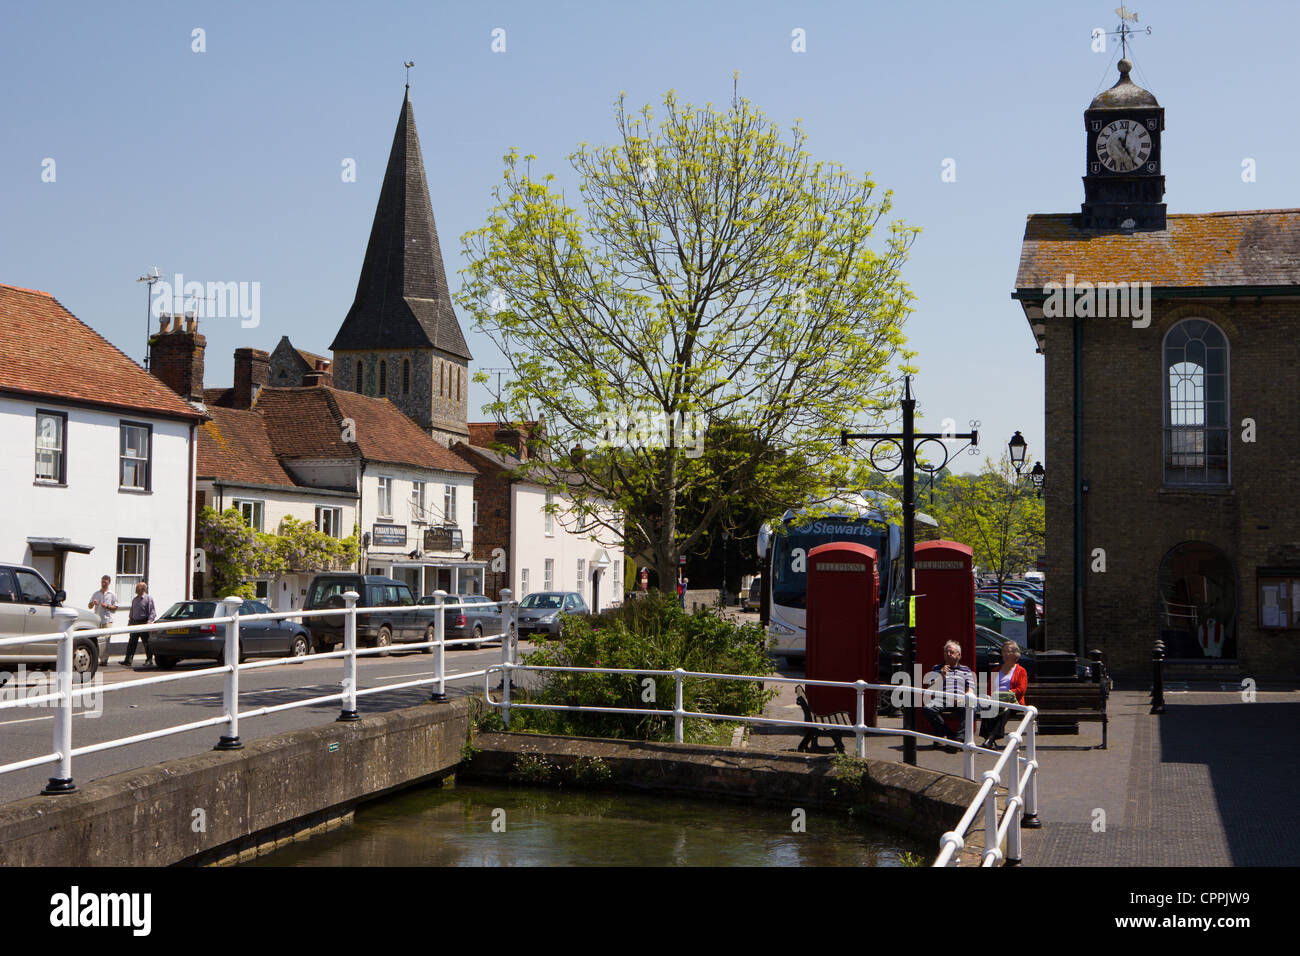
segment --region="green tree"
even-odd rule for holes
[[[1013,574],[1031,567],[1043,549],[1045,537],[1044,506],[1029,483],[1018,479],[1005,453],[996,467],[990,460],[979,475],[950,475],[937,487],[934,511],[943,537],[966,544],[972,548],[975,564],[995,575],[999,586]]]
[[[353,535],[345,539],[335,538],[318,530],[313,522],[285,516],[279,524],[274,542],[275,550],[287,570],[298,571],[317,571],[346,569],[354,564],[359,556],[359,546],[358,535],[355,529]]]
[[[879,418],[896,400],[896,364],[909,359],[901,329],[912,297],[899,272],[917,230],[885,219],[892,205],[889,191],[877,199],[875,182],[808,156],[800,126],[785,135],[746,100],[738,98],[726,112],[680,104],[671,92],[664,97],[664,119],[657,126],[650,107],[629,115],[620,99],[616,113],[617,142],[600,148],[582,144],[570,157],[584,211],[569,206],[549,175],[533,177],[530,156],[506,154],[504,178],[485,226],[463,237],[467,279],[459,302],[506,356],[515,373],[490,410],[503,422],[545,418],[544,449],[551,460],[530,465],[535,478],[575,499],[580,520],[595,521],[634,553],[648,549],[663,583],[675,579],[679,554],[693,549],[729,504],[768,494],[782,505],[862,479],[859,462],[838,445],[839,430]],[[626,517],[624,527],[597,509],[600,500],[612,501]],[[683,503],[708,502],[684,521]],[[802,464],[792,481],[787,463],[794,453]]]
[[[221,513],[210,507],[204,507],[200,513],[197,527],[199,547],[204,550],[214,596],[219,598],[234,595],[247,598],[256,596],[252,580],[281,573],[284,569],[283,559],[277,554],[275,536],[254,531],[245,521],[240,511],[232,507]]]

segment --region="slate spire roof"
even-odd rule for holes
[[[354,301],[331,346],[331,350],[434,348],[467,360],[471,358],[451,301],[408,88],[398,121]]]

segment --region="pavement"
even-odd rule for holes
[[[1147,690],[1116,690],[1109,696],[1109,747],[1101,751],[1101,723],[1081,723],[1079,735],[1039,735],[1039,829],[1022,830],[1024,866],[1290,866],[1300,857],[1300,828],[1296,827],[1295,794],[1300,787],[1300,771],[1291,734],[1300,723],[1300,688],[1257,690],[1252,701],[1244,701],[1240,687],[1213,682],[1166,693],[1166,713],[1152,716]],[[783,728],[753,727],[744,745],[759,750],[795,750],[803,734]],[[917,747],[918,766],[960,776],[963,756],[930,749],[923,741]],[[902,737],[870,735],[865,743],[868,758],[901,761]],[[783,685],[765,715],[802,720],[792,685]],[[976,779],[993,766],[994,758],[979,753],[975,762]],[[901,730],[902,718],[880,717],[880,728]],[[967,845],[983,846],[982,830],[968,835]],[[798,667],[782,667],[783,676],[802,676]],[[851,733],[844,742],[848,753],[855,751]],[[830,747],[823,736],[823,753]]]

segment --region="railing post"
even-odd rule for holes
[[[356,703],[357,666],[356,649],[356,605],[360,596],[358,592],[348,591],[343,594],[346,608],[344,620],[344,647],[347,655],[343,660],[344,669],[342,710],[336,721],[345,722],[360,719]]]
[[[1042,824],[1038,817],[1038,772],[1036,752],[1036,718],[1029,720],[1026,741],[1027,757],[1031,770],[1025,804],[1025,814],[1021,822],[1022,828],[1041,828]]]
[[[684,743],[684,731],[683,680],[684,670],[679,667],[674,670],[675,690],[674,721],[674,739],[676,743]]]
[[[1002,855],[997,840],[998,819],[997,814],[997,781],[996,776],[992,771],[988,771],[983,778],[992,781],[985,799],[985,846],[984,859],[991,854],[998,858]]]
[[[969,780],[974,780],[974,761],[975,755],[973,750],[974,740],[974,722],[977,700],[977,695],[968,687],[965,693],[965,704],[963,716],[963,734],[964,738],[963,751],[963,776]]]
[[[1023,818],[1023,797],[1021,783],[1020,739],[1014,733],[1011,737],[1012,753],[1009,763],[1012,773],[1008,788],[1008,806],[1013,815],[1008,826],[1007,837],[1008,845],[1005,863],[1009,866],[1016,866],[1021,863],[1022,855],[1021,829],[1020,823]]]
[[[1165,647],[1163,641],[1157,640],[1154,645],[1152,658],[1153,664],[1153,679],[1151,697],[1151,714],[1163,714],[1166,710],[1164,695],[1164,657]]]
[[[865,695],[866,682],[860,679],[855,682],[856,698],[856,725],[855,730],[856,756],[861,759],[865,759],[866,755],[865,740]]]
[[[501,691],[502,695],[502,715],[505,728],[510,729],[511,673],[511,668],[514,663],[514,648],[517,632],[517,604],[513,602],[511,590],[507,588],[500,591],[503,610],[509,609],[503,616],[503,625],[504,629],[501,647],[502,681]]]
[[[227,733],[221,737],[214,749],[223,751],[244,749],[238,731],[239,685],[239,628],[238,615],[243,599],[237,596],[227,596],[220,601],[222,616],[232,618],[225,625],[224,663],[230,668],[226,676],[223,698],[227,719]]]
[[[445,635],[446,627],[445,612],[440,608],[445,602],[447,594],[444,590],[438,589],[433,592],[434,604],[436,611],[434,624],[436,645],[434,649],[435,657],[435,678],[436,682],[430,700],[436,702],[446,701],[445,686]]]
[[[59,776],[49,778],[46,786],[41,792],[46,795],[55,795],[75,792],[77,789],[72,777],[71,761],[72,739],[72,675],[74,640],[71,628],[77,617],[76,611],[70,608],[59,607],[52,612],[61,635],[57,655],[57,691],[60,695],[59,706],[54,715],[53,750],[60,754]]]

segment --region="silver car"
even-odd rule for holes
[[[39,572],[30,567],[18,565],[0,565],[0,637],[8,638],[26,635],[34,637],[57,634],[54,610],[62,605],[67,596],[63,590],[55,592]],[[31,643],[0,646],[0,671],[15,671],[19,665],[51,666],[57,663],[58,641],[34,639]],[[102,635],[97,642],[93,639],[79,639],[74,642],[73,670],[87,679],[95,674],[101,660],[107,660],[108,638]],[[73,625],[73,631],[99,628],[98,619],[90,610],[77,608],[77,618]]]
[[[520,638],[534,632],[554,638],[559,638],[562,615],[590,615],[590,610],[581,595],[576,592],[545,591],[528,594],[519,604],[518,631]]]

